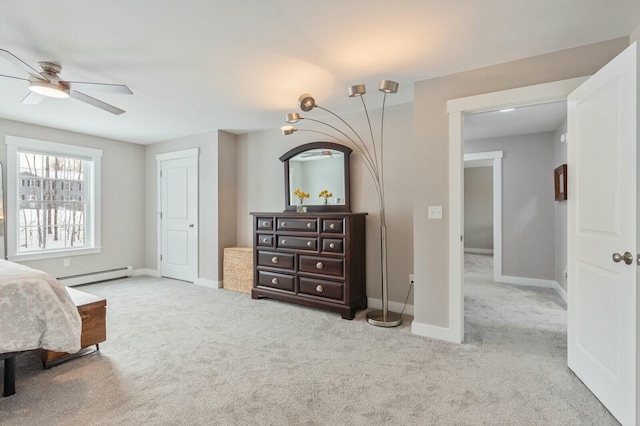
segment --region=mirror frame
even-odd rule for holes
[[[296,211],[296,205],[290,205],[290,191],[289,160],[299,154],[308,150],[317,149],[329,149],[342,152],[344,155],[344,174],[345,194],[344,192],[345,203],[338,205],[334,204],[322,205],[307,205],[307,212],[351,212],[350,201],[350,155],[353,150],[346,146],[340,144],[329,142],[312,142],[295,147],[281,156],[280,159],[284,164],[285,212],[292,211]]]

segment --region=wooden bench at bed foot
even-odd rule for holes
[[[71,359],[94,352],[94,349],[90,347],[95,345],[95,350],[99,350],[99,343],[106,341],[106,299],[71,288],[67,287],[68,292],[77,307],[82,319],[81,349],[79,352],[72,354],[57,352],[46,350],[38,350],[38,354],[42,360],[44,368],[48,368]]]

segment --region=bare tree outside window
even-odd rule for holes
[[[20,152],[19,203],[20,218],[19,229],[19,248],[21,252],[51,249],[80,248],[85,246],[85,224],[86,210],[85,177],[86,161],[81,159],[24,152]]]

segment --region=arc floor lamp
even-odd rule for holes
[[[388,311],[388,284],[386,227],[384,181],[384,154],[383,150],[384,132],[384,116],[386,95],[397,93],[399,83],[389,80],[381,80],[378,88],[383,94],[379,144],[375,139],[368,110],[363,96],[366,92],[365,84],[360,84],[349,87],[348,92],[349,97],[359,97],[362,101],[370,133],[370,140],[365,141],[348,122],[332,111],[316,104],[315,99],[309,94],[302,94],[298,100],[298,105],[303,112],[309,112],[316,107],[327,112],[339,120],[353,136],[337,127],[326,122],[302,116],[298,113],[289,113],[286,117],[287,123],[293,124],[302,120],[306,120],[321,124],[340,134],[340,137],[322,131],[307,129],[297,129],[290,125],[281,127],[282,135],[290,135],[297,131],[303,131],[319,133],[332,138],[340,142],[345,143],[341,137],[345,138],[360,152],[360,157],[372,178],[376,189],[378,201],[380,218],[380,224],[382,295],[382,309],[367,312],[367,321],[373,325],[383,327],[395,327],[403,322],[400,314]]]

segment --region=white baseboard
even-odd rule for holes
[[[155,277],[159,278],[160,274],[158,270],[152,269],[146,269],[142,268],[144,269],[135,269],[133,272],[132,276],[143,276],[143,275]]]
[[[558,284],[555,281],[531,278],[520,277],[506,276],[498,276],[495,281],[502,283],[519,285],[539,287],[550,288],[554,288],[554,284]]]
[[[193,284],[200,286],[209,288],[218,289],[222,288],[222,281],[218,281],[200,278],[196,278],[196,279]]]
[[[566,303],[568,297],[566,291],[554,280],[546,280],[529,278],[506,276],[499,276],[495,281],[497,282],[509,284],[530,286],[554,289]]]
[[[392,301],[388,301],[388,309],[393,312],[398,313],[402,312],[404,304],[402,303]],[[367,303],[369,308],[382,309],[382,299],[367,298]],[[407,304],[404,310],[404,314],[413,315],[414,310],[413,309],[413,305]]]
[[[492,249],[472,248],[466,248],[465,246],[464,251],[466,253],[485,254],[494,254],[494,250]]]
[[[449,328],[440,327],[427,324],[419,323],[414,320],[411,325],[411,330],[412,334],[421,336],[460,344],[461,342],[459,337]]]
[[[558,282],[554,281],[553,280],[554,285],[553,287],[554,289],[567,304],[568,302],[568,296],[566,291],[560,286]]]

